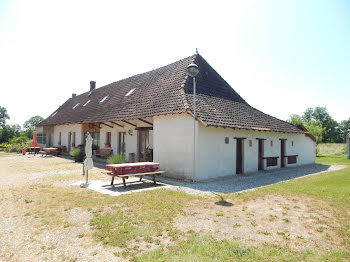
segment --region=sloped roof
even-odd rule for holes
[[[200,72],[197,78],[196,101],[196,110],[200,121],[206,125],[266,131],[301,133],[306,133],[296,126],[268,115],[250,106],[200,55],[196,54],[160,68],[124,79],[96,89],[91,95],[87,92],[69,99],[50,116],[38,125],[51,125],[69,123],[79,123],[102,122],[134,119],[169,114],[189,112],[193,114],[193,79],[186,74],[186,69],[189,64],[194,63],[198,65]],[[129,96],[125,96],[131,89],[135,89]],[[99,103],[105,96],[109,96],[103,103]],[[89,99],[90,101],[87,105],[83,106]]]

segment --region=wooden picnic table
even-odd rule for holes
[[[107,169],[111,171],[107,173],[107,174],[112,176],[111,185],[113,185],[115,175],[116,176],[122,178],[123,180],[124,187],[126,187],[126,183],[125,179],[129,179],[129,176],[140,177],[140,181],[142,181],[143,176],[147,176],[148,175],[153,177],[153,181],[156,185],[156,181],[155,176],[164,173],[164,171],[156,171],[159,167],[160,163],[148,162],[137,162],[135,163],[111,164],[106,165]]]
[[[43,148],[42,155],[45,154],[47,155],[45,156],[49,155],[53,155],[57,156],[57,148],[50,147],[52,148]]]
[[[40,151],[40,147],[34,147],[30,146],[32,147],[27,147],[26,149],[28,153],[32,153],[36,154]]]

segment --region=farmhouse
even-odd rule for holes
[[[64,146],[69,150],[84,142],[84,134],[89,131],[94,139],[94,144],[101,149],[112,149],[114,154],[125,154],[129,161],[152,161],[159,162],[168,175],[181,179],[193,180],[193,170],[197,170],[195,180],[203,180],[232,175],[313,163],[315,162],[315,140],[305,128],[296,126],[263,113],[249,105],[199,54],[191,56],[157,69],[109,84],[99,88],[95,88],[95,82],[90,81],[90,89],[79,95],[74,94],[61,106],[36,127],[45,146]],[[199,66],[199,73],[196,79],[196,102],[197,120],[194,128],[193,78],[186,75],[186,67],[193,63]],[[194,133],[196,140],[194,151]]]

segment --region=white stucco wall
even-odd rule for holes
[[[347,147],[347,158],[350,159],[350,133],[348,133],[346,137]]]
[[[58,146],[59,138],[59,132],[61,132],[61,146],[66,146],[68,151],[68,135],[70,131],[73,135],[73,132],[75,132],[75,146],[76,146],[82,143],[82,126],[79,124],[70,124],[68,125],[58,125],[54,126],[53,139],[52,143],[54,146]],[[72,141],[70,142],[73,142],[73,138]]]
[[[187,114],[177,114],[173,115],[161,116],[154,117],[154,128],[153,132],[154,146],[154,162],[160,162],[160,169],[166,171],[168,176],[172,176],[181,179],[191,180],[193,167],[192,165],[193,153],[193,118]]]
[[[129,153],[135,153],[135,160],[138,161],[137,149],[138,137],[138,132],[135,127],[126,123],[120,122],[119,124],[124,127],[120,127],[112,124],[109,124],[112,128],[105,125],[101,125],[100,132],[100,139],[99,148],[105,148],[106,138],[107,132],[111,132],[111,147],[113,150],[113,154],[118,154],[118,146],[119,132],[126,132],[125,141],[125,154],[128,161]],[[76,146],[85,142],[83,140],[82,125],[80,124],[71,124],[67,125],[60,125],[54,126],[53,145],[58,147],[59,137],[59,132],[61,132],[61,146],[66,146],[68,150],[68,136],[69,132],[76,132]],[[129,121],[137,125],[137,127],[149,127],[150,125],[143,122],[139,120],[131,120]],[[153,130],[149,130],[149,147],[153,149]],[[148,122],[152,122],[154,120],[151,118],[145,118]],[[129,134],[129,130],[131,130],[131,135]]]
[[[109,127],[104,125],[101,125],[100,134],[100,148],[106,148],[105,144],[107,140],[106,138],[106,134],[107,132],[111,132],[111,147],[113,150],[113,154],[118,154],[119,132],[126,132],[125,141],[125,155],[128,161],[129,159],[129,153],[135,153],[135,159],[137,162],[137,132],[133,126],[126,124],[122,124],[125,126],[123,127],[115,126],[112,128]],[[133,135],[129,135],[128,131],[131,130],[132,134]]]
[[[258,171],[258,141],[256,138],[264,139],[263,154],[264,157],[280,157],[280,143],[280,139],[287,139],[285,143],[286,146],[285,155],[298,155],[296,164],[287,164],[287,158],[285,161],[286,167],[298,165],[310,164],[315,162],[315,143],[308,137],[302,134],[255,131],[226,129],[222,128],[209,127],[199,124],[198,129],[198,168],[199,180],[209,179],[223,176],[234,175],[236,172],[236,139],[233,137],[244,137],[243,142],[243,173],[252,173]],[[266,167],[266,160],[264,160],[264,170],[280,168],[280,158],[278,158],[277,166],[270,167]],[[225,137],[229,137],[229,144],[225,144]],[[251,139],[251,146],[248,145]]]

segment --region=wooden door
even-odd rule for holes
[[[259,139],[258,140],[258,170],[263,170],[263,141],[265,140]]]
[[[72,151],[71,150],[71,137],[72,135],[70,131],[68,134],[68,152]]]
[[[149,161],[147,158],[147,151],[149,144],[149,130],[139,130],[138,133],[138,161],[141,162]]]
[[[285,167],[285,160],[284,162],[285,158],[285,140],[280,140],[281,142],[281,155],[280,153],[281,161],[281,168]]]
[[[241,174],[243,171],[243,152],[242,139],[236,139],[236,174]]]

